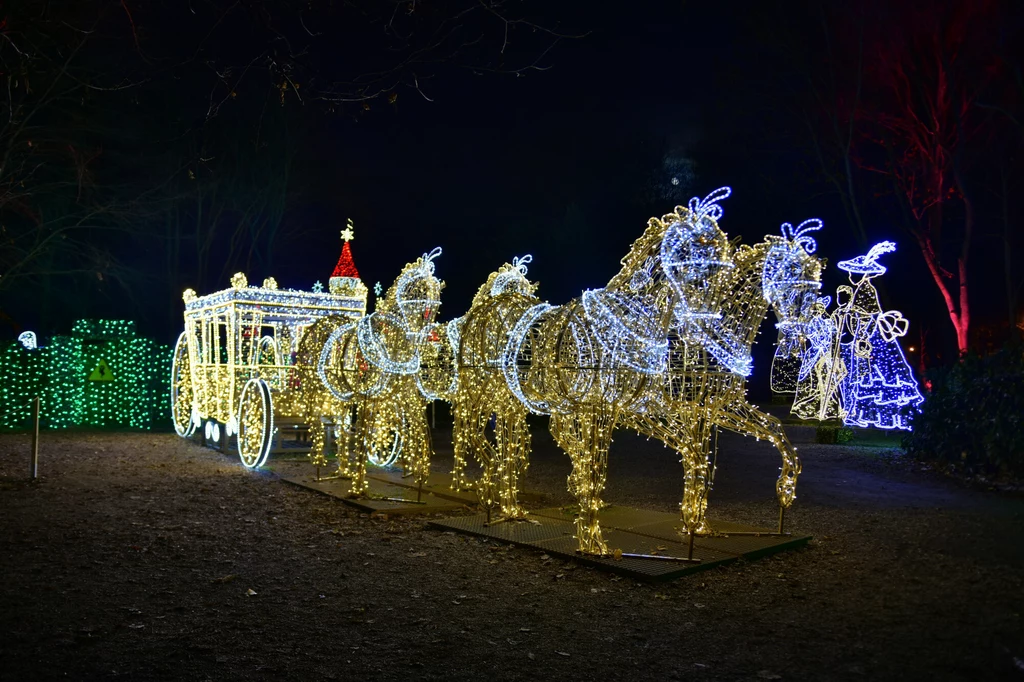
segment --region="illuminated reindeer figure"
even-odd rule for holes
[[[488,514],[494,504],[498,505],[502,520],[523,519],[527,514],[518,501],[519,485],[528,465],[531,438],[526,419],[528,410],[509,388],[502,370],[503,357],[510,332],[525,312],[540,302],[534,293],[538,285],[527,280],[527,264],[533,260],[530,254],[506,264],[491,274],[475,295],[469,310],[463,317],[449,323],[457,350],[457,375],[456,390],[452,396],[454,453],[453,488],[464,489],[475,487]],[[465,473],[467,460],[474,456],[483,470],[475,484],[467,480]],[[493,419],[493,443],[486,432]]]
[[[342,324],[333,329],[324,342],[316,365],[319,378],[335,399],[355,403],[354,452],[349,453],[344,445],[339,452],[340,472],[351,479],[351,495],[367,495],[366,466],[370,454],[391,446],[396,433],[401,435],[403,468],[422,486],[428,476],[432,446],[425,408],[427,401],[420,389],[418,377],[421,366],[421,353],[432,337],[444,283],[434,276],[434,260],[442,251],[436,248],[405,267],[383,298],[379,299],[375,311],[353,323]]]

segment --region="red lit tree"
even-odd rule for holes
[[[341,254],[332,273],[331,277],[343,277],[360,278],[359,274],[353,260],[349,242],[345,240]]]
[[[817,173],[812,179],[838,197],[846,214],[849,233],[863,249],[869,245],[869,226],[886,212],[904,227],[919,250],[952,325],[960,354],[967,352],[971,322],[969,265],[972,245],[978,238],[977,218],[992,183],[992,169],[1013,156],[1014,145],[995,143],[1005,125],[987,104],[1005,102],[1004,92],[1013,82],[1001,54],[1020,30],[1019,12],[1009,0],[905,0],[895,3],[884,0],[807,0],[807,22],[792,26],[765,15],[765,45],[779,44],[783,73],[794,67],[797,79],[770,81],[791,101],[790,117],[801,124],[807,154]],[[798,32],[817,23],[821,31]]]
[[[867,65],[865,121],[868,142],[858,160],[862,168],[885,176],[901,206],[907,226],[945,303],[961,355],[968,351],[970,318],[968,261],[975,232],[976,209],[969,177],[976,147],[989,127],[988,115],[977,106],[979,97],[990,85],[998,69],[991,43],[998,17],[998,3],[981,0],[967,3],[952,0],[930,1],[879,7],[878,34],[864,54],[872,56]]]

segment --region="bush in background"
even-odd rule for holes
[[[1024,478],[1024,347],[1018,344],[1006,347],[994,354],[984,357],[970,355],[952,367],[930,373],[931,388],[921,409],[912,422],[913,431],[904,438],[903,445],[908,454],[920,460],[938,463],[960,474]]]
[[[853,438],[853,429],[840,425],[820,425],[816,428],[815,437],[815,442],[821,444],[844,444],[850,442]]]

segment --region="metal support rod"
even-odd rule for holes
[[[431,401],[431,427],[432,429],[436,428],[436,401]]]
[[[337,474],[335,475],[319,477],[317,479],[318,482],[324,481],[337,480],[351,480],[351,476],[343,474]]]
[[[38,454],[39,440],[40,418],[40,399],[38,396],[34,398],[33,411],[33,426],[31,451],[31,479],[34,480],[38,478]]]
[[[785,507],[780,504],[778,523],[778,532],[781,536],[784,531],[784,525]]]
[[[653,559],[655,560],[672,561],[688,563],[701,563],[700,559],[681,557],[633,553],[622,553],[621,557],[628,558]]]
[[[693,555],[695,536],[695,534],[692,530],[688,535],[688,552],[687,559],[693,561]]]
[[[422,494],[423,488],[423,480],[421,477],[417,490],[417,503],[421,503]]]

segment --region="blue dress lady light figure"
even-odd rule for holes
[[[886,268],[877,261],[880,256],[895,250],[895,243],[886,241],[875,245],[866,255],[837,263],[837,267],[848,272],[852,288],[836,316],[839,328],[841,357],[848,371],[839,385],[842,406],[846,424],[863,427],[910,430],[910,416],[923,401],[917,382],[897,340],[908,332],[908,322],[899,311],[882,311],[872,279],[886,272]]]

